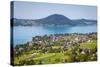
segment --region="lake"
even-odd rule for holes
[[[16,26],[12,29],[15,30],[13,32],[14,46],[18,44],[24,43],[33,39],[31,38],[38,35],[41,36],[42,36],[46,34],[48,35],[53,34],[66,33],[76,33],[74,32],[81,33],[86,33],[93,32],[97,32],[97,26],[96,25],[92,25],[90,26],[77,26],[71,27],[63,26],[59,27],[61,26],[57,27],[53,26],[54,27],[50,27],[36,26]]]

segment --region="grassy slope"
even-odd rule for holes
[[[97,46],[97,42],[95,41],[92,41],[90,42],[81,43],[80,45],[80,48],[86,48],[95,49]]]
[[[68,59],[69,56],[66,55],[65,57],[64,53],[60,52],[61,53],[45,53],[47,54],[41,53],[43,54],[37,53],[36,58],[33,58],[33,59],[36,63],[37,64],[38,64],[40,60],[41,62],[42,60],[43,64],[47,64],[60,63],[64,60],[62,59]],[[95,49],[97,46],[97,42],[95,41],[92,41],[90,42],[81,43],[80,45],[80,48],[88,48]],[[27,58],[30,56],[31,56],[32,53],[37,52],[39,51],[37,50],[33,50],[28,53],[30,54],[23,54],[23,55],[18,58],[20,59],[16,58],[15,59],[15,65],[16,63],[19,64],[19,61]],[[59,48],[59,46],[53,46],[53,48]],[[68,52],[70,51],[65,51]]]

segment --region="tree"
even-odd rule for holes
[[[22,60],[21,62],[20,60],[20,65],[32,65],[37,64],[33,61],[35,60]]]

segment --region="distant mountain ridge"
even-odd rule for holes
[[[97,24],[97,21],[95,20],[84,19],[80,19],[72,20],[67,17],[63,15],[58,14],[55,14],[51,15],[41,19],[32,20],[28,19],[21,19],[11,18],[11,26],[56,26],[60,25],[58,26],[63,25],[71,26],[82,25],[88,25]]]

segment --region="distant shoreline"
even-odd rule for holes
[[[59,36],[66,35],[74,35],[75,34],[80,35],[84,35],[93,34],[93,33],[97,34],[97,32],[84,33],[79,33],[75,32],[73,33],[69,33],[57,34],[50,34],[48,35],[46,34],[38,37],[49,36],[47,37],[55,35]],[[13,47],[16,47],[16,45],[20,45],[25,44],[31,41],[33,39],[30,40],[23,43],[17,44]],[[38,36],[33,36],[36,37]],[[32,36],[32,38],[33,38],[33,37]]]

